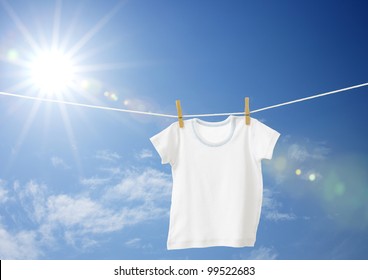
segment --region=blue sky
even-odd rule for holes
[[[368,259],[368,157],[366,121],[368,117],[368,88],[361,88],[344,93],[257,113],[252,115],[281,133],[272,161],[264,162],[264,200],[255,248],[229,248],[225,247],[166,251],[166,241],[168,228],[171,187],[170,167],[162,165],[148,138],[176,120],[46,103],[0,96],[0,258],[5,259]],[[170,1],[166,0],[108,1],[54,1],[9,1],[0,1],[0,91],[122,108],[176,114],[175,99],[181,99],[184,114],[243,111],[243,97],[250,96],[251,110],[327,91],[367,82],[368,65],[367,6],[361,1]],[[70,54],[75,72],[68,87],[53,93],[42,90],[30,73],[35,57],[51,49]],[[214,121],[222,118],[206,118]]]

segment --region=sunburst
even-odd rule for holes
[[[73,60],[60,50],[50,51],[46,50],[39,53],[30,64],[29,69],[29,77],[32,83],[40,92],[44,92],[48,95],[53,95],[58,94],[72,87],[75,82],[76,77],[75,74],[75,69]]]
[[[19,75],[20,79],[13,85],[4,90],[9,92],[30,95],[36,95],[37,97],[75,101],[82,99],[86,99],[91,103],[96,103],[96,97],[86,94],[83,95],[83,85],[89,79],[86,76],[88,72],[103,71],[122,68],[127,66],[121,63],[88,65],[82,63],[88,58],[89,62],[92,55],[96,56],[101,50],[101,48],[92,49],[84,48],[88,43],[113,17],[121,8],[125,1],[119,1],[117,4],[83,35],[76,41],[72,43],[70,30],[73,30],[73,26],[64,32],[60,29],[62,18],[61,14],[62,8],[62,0],[55,0],[55,11],[52,20],[53,31],[49,40],[45,40],[46,36],[42,35],[42,40],[39,41],[32,35],[38,33],[28,29],[30,24],[25,24],[10,4],[6,1],[0,2],[12,21],[19,31],[28,46],[29,52],[20,56],[18,52],[12,51],[6,61],[19,67]],[[18,151],[28,132],[33,122],[40,105],[37,101],[30,112],[28,117],[16,142],[14,150]],[[75,159],[78,164],[79,158],[76,153],[74,135],[67,111],[63,104],[60,104],[60,109],[63,120],[72,149],[75,154]],[[70,20],[72,26],[76,24],[76,20]],[[101,97],[105,90],[101,89]],[[68,15],[68,22],[70,19],[70,15]],[[13,165],[10,161],[9,165]],[[83,54],[81,51],[83,47]]]

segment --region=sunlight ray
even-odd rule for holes
[[[78,147],[77,143],[71,123],[66,107],[64,104],[59,104],[59,107],[61,114],[63,122],[67,135],[67,137],[73,157],[77,167],[77,171],[80,176],[83,176],[83,168],[81,162],[81,160],[78,153]]]
[[[18,59],[12,59],[14,60],[9,59],[6,55],[4,56],[3,57],[0,53],[0,60],[15,65],[26,68],[27,67],[29,66],[29,62],[25,60],[17,58]]]
[[[31,34],[21,20],[17,15],[8,2],[4,0],[2,0],[1,3],[9,16],[10,16],[12,20],[16,26],[20,31],[22,35],[23,35],[27,42],[33,50],[34,51],[36,52],[40,50],[40,48],[39,46],[34,39]]]
[[[21,132],[15,143],[15,145],[13,148],[13,153],[9,160],[7,168],[10,169],[13,165],[16,160],[20,150],[22,148],[23,144],[24,141],[33,123],[35,117],[42,102],[34,102],[32,106],[31,110],[26,120],[26,121],[21,130]]]
[[[98,64],[84,65],[76,66],[75,68],[75,72],[83,73],[84,72],[93,72],[110,70],[114,70],[130,68],[134,64],[126,63],[108,63],[104,64]]]
[[[81,100],[79,99],[74,98],[74,96],[83,97],[83,102],[85,102],[85,101],[89,104],[101,104],[101,99],[100,101],[99,96],[95,96],[91,94],[88,94],[80,95],[81,90],[81,86],[75,82],[68,85],[69,90],[72,92],[74,92],[78,94],[76,95],[71,94],[70,97],[70,101],[73,102],[78,102]]]
[[[13,85],[6,89],[7,92],[16,92],[21,91],[27,89],[29,90],[31,86],[32,88],[33,83],[32,79],[27,79],[20,81],[20,82]]]
[[[77,54],[73,57],[73,59],[75,62],[77,64],[86,60],[100,53],[109,49],[115,43],[109,42],[105,42],[105,43],[100,45],[100,46],[93,48],[89,50],[84,51],[83,53]]]
[[[58,48],[59,43],[60,27],[60,22],[62,5],[62,1],[60,0],[56,0],[55,5],[54,20],[53,24],[52,39],[51,49],[53,50]]]
[[[74,9],[74,13],[73,16],[70,16],[69,24],[67,29],[63,35],[61,40],[60,41],[60,49],[67,49],[67,47],[69,43],[76,25],[77,21],[80,16],[82,9],[82,2],[79,2],[79,3],[78,7]]]
[[[97,97],[92,95],[93,94],[83,95],[82,96],[79,94],[81,90],[81,86],[75,83],[73,83],[69,85],[69,92],[74,92],[78,94],[76,95],[72,94],[68,95],[70,96],[70,101],[75,102],[77,102],[81,100],[74,97],[76,96],[81,97],[83,97],[83,101],[86,101],[86,103],[91,104],[101,104],[101,100]],[[78,116],[77,118],[82,124],[83,122],[83,127],[90,132],[94,132],[97,137],[99,135],[98,134],[94,125],[90,120],[88,111],[82,110],[75,110],[75,114],[79,115]]]
[[[99,32],[113,17],[120,9],[125,3],[125,1],[119,1],[117,5],[109,12],[94,25],[67,53],[69,56],[73,56]]]
[[[35,26],[34,28],[35,30],[33,34],[40,48],[41,49],[48,48],[50,44],[49,41],[49,40],[44,31],[45,26],[43,22],[41,22],[41,18],[37,17],[35,17],[33,18]],[[35,53],[34,51],[33,54]],[[36,13],[35,11],[34,13]]]

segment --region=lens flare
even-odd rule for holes
[[[86,93],[95,95],[97,94],[101,94],[101,92],[103,89],[103,85],[99,80],[93,79],[84,79],[80,81],[80,88]]]
[[[312,182],[316,180],[316,174],[312,173],[311,174],[310,173],[308,177],[309,181],[311,181]]]
[[[295,174],[298,176],[300,176],[302,173],[301,169],[296,169]]]
[[[18,51],[14,49],[10,49],[9,51],[8,49],[7,55],[7,59],[12,62],[17,61],[19,57],[19,55]]]
[[[82,89],[87,90],[88,90],[90,86],[90,82],[86,79],[84,79],[82,80],[80,85]]]
[[[346,186],[344,182],[336,172],[330,172],[326,178],[324,182],[324,194],[325,198],[329,201],[332,201],[340,197],[344,194],[346,190]]]
[[[104,94],[104,96],[108,98],[110,100],[114,101],[118,101],[118,99],[119,99],[117,94],[113,92],[105,91]]]
[[[335,186],[335,190],[334,190],[337,196],[340,196],[344,194],[345,192],[345,185],[341,182],[337,183]]]
[[[287,159],[285,157],[281,156],[280,156],[276,158],[274,162],[274,166],[276,170],[280,172],[285,170],[287,166]]]

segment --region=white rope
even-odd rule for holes
[[[177,116],[173,115],[157,113],[141,111],[124,109],[102,106],[94,105],[79,103],[60,100],[50,99],[39,97],[30,96],[15,94],[4,92],[0,92],[0,95],[20,98],[33,100],[47,102],[62,104],[84,107],[98,109],[114,111],[139,114],[146,115],[158,116],[172,118],[177,118]]]
[[[249,111],[251,112],[249,113],[254,113],[263,111],[295,103],[301,102],[312,99],[317,98],[342,92],[362,87],[368,86],[368,83],[364,83],[362,84],[356,85],[336,90],[318,94],[311,96],[294,100],[274,105],[265,107],[258,109]],[[206,114],[187,115],[183,115],[183,117],[205,117],[216,116],[237,115],[244,115],[244,110],[243,112],[231,113]]]
[[[335,94],[341,92],[347,91],[358,88],[368,86],[368,83],[364,83],[362,84],[356,85],[340,89],[328,92],[322,93],[315,95],[299,99],[282,103],[275,105],[270,106],[254,110],[255,111],[251,111],[251,113],[254,113],[266,110],[283,106],[295,103],[302,102],[308,100],[325,96]]]
[[[123,109],[111,107],[102,106],[86,104],[66,101],[60,100],[50,99],[39,97],[30,96],[15,94],[4,92],[0,92],[0,95],[20,98],[54,103],[70,105],[82,107],[114,111],[138,114],[156,116],[171,118],[177,118],[177,115],[174,115],[158,113],[134,110]],[[336,90],[318,94],[311,96],[290,101],[270,106],[264,107],[259,109],[253,110],[249,113],[254,113],[263,111],[300,102],[329,95],[335,94],[341,92],[347,91],[358,88],[368,86],[368,83],[364,83],[362,84],[356,85]],[[244,115],[244,112],[236,112],[234,113],[225,113],[205,114],[201,114],[183,115],[183,118],[196,117],[226,116],[229,115]]]

